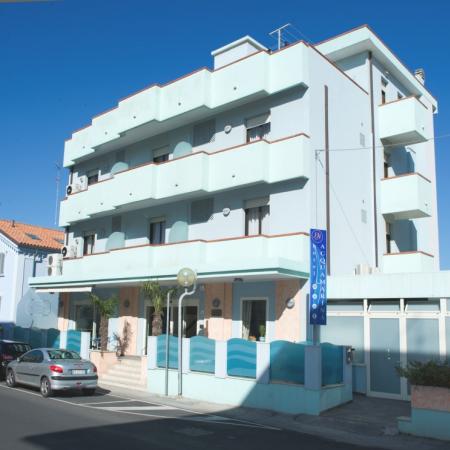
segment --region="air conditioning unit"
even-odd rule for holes
[[[80,176],[77,180],[77,181],[66,186],[66,195],[68,196],[74,193],[87,189],[88,183],[87,176]]]
[[[354,274],[357,275],[368,275],[373,273],[373,268],[367,264],[358,264],[354,270]]]
[[[62,256],[59,252],[54,254],[50,254],[47,259],[48,263],[48,276],[58,276],[62,274]]]
[[[77,256],[77,254],[78,240],[74,240],[76,241],[72,244],[71,245],[63,246],[61,250],[61,256],[64,258],[76,258]]]

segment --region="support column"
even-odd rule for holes
[[[309,345],[305,347],[305,388],[313,390],[320,390],[322,387],[322,354],[320,345]]]
[[[270,344],[263,342],[256,342],[256,379],[257,383],[268,384],[270,380]]]

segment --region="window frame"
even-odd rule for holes
[[[86,256],[91,255],[95,253],[95,248],[97,237],[95,232],[87,232],[83,234],[83,256]],[[87,238],[92,238],[92,244],[91,251],[87,253]]]
[[[159,217],[161,218],[157,218],[150,220],[148,237],[150,246],[151,245],[162,245],[166,244],[166,236],[167,222],[165,217]],[[163,224],[163,226],[160,225],[159,230],[159,242],[154,242],[152,238],[153,234],[153,227],[158,224]]]
[[[269,317],[269,312],[270,314],[269,308],[270,304],[269,299],[270,298],[261,296],[260,297],[256,296],[257,297],[240,297],[240,324],[239,331],[240,329],[239,337],[244,340],[243,335],[243,309],[244,301],[265,301],[265,341],[267,342],[268,329]],[[248,340],[250,339],[245,339]]]

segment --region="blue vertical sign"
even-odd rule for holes
[[[326,290],[327,276],[327,236],[325,230],[311,229],[310,232],[310,325],[326,325],[327,288]]]

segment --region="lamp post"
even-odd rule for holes
[[[183,300],[186,296],[194,294],[196,289],[196,283],[197,275],[192,269],[188,268],[183,268],[178,272],[177,279],[179,285],[184,288],[184,292],[180,295],[178,303],[178,395],[181,396],[182,394],[182,337],[183,333],[182,326],[182,304]]]
[[[169,347],[170,321],[170,317],[171,295],[172,291],[170,288],[167,293],[166,317],[166,332],[165,349],[166,353],[165,362],[165,395],[168,396],[168,379],[169,371],[168,373],[169,363]]]

